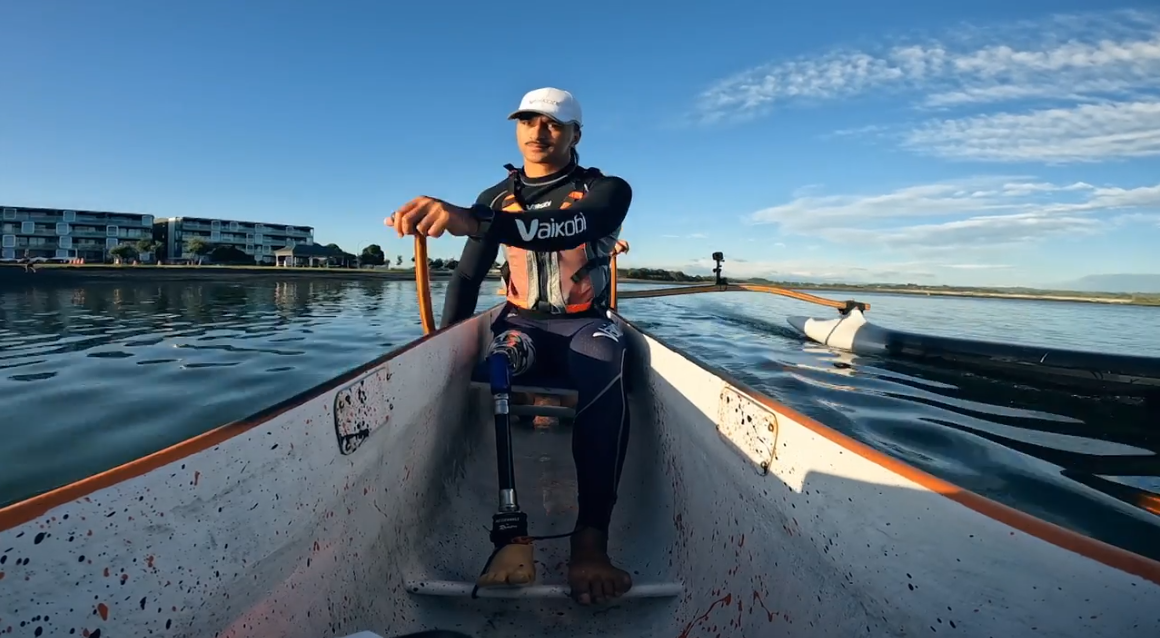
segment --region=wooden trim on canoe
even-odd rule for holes
[[[708,372],[721,378],[767,408],[784,414],[808,429],[845,449],[866,459],[935,493],[939,494],[990,518],[1057,546],[1071,551],[1113,568],[1129,573],[1156,584],[1160,584],[1160,562],[1062,527],[953,484],[885,454],[829,427],[777,401],[737,379],[727,372],[703,362],[672,347],[668,343],[617,314],[617,318]]]
[[[303,405],[329,391],[353,381],[360,376],[434,338],[464,322],[476,318],[474,316],[451,326],[429,333],[375,359],[245,418],[213,429],[147,455],[85,478],[15,503],[0,509],[0,531],[5,531],[39,517],[53,508],[84,497],[98,491],[213,447],[263,424],[278,416]],[[491,312],[493,307],[479,314]]]

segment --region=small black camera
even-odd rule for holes
[[[712,254],[712,259],[716,262],[716,266],[713,270],[715,277],[715,285],[722,286],[727,284],[727,280],[721,276],[722,270],[721,262],[724,260],[723,252],[718,251]]]

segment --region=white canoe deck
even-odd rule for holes
[[[320,638],[369,631],[384,637],[432,628],[458,630],[475,638],[795,636],[1025,636],[1135,638],[1160,636],[1160,567],[1156,562],[1098,543],[971,495],[863,447],[721,376],[626,326],[632,349],[632,434],[614,522],[611,552],[639,584],[682,587],[679,596],[636,597],[601,607],[580,608],[561,596],[496,599],[414,593],[416,583],[473,582],[491,548],[486,535],[495,503],[494,444],[487,396],[469,389],[470,372],[486,340],[488,316],[484,314],[248,419],[61,490],[0,510],[0,632],[5,636],[120,636]],[[573,520],[574,481],[567,427],[545,431],[517,428],[514,445],[521,502],[536,535],[567,532]],[[539,585],[564,585],[567,540],[538,542]]]
[[[452,455],[467,462],[456,467],[449,464],[447,491],[436,497],[445,506],[432,509],[430,521],[424,524],[425,541],[417,550],[413,570],[405,574],[406,589],[423,588],[418,599],[431,625],[481,636],[503,636],[527,631],[527,624],[572,629],[593,621],[593,610],[574,605],[567,596],[568,538],[536,541],[537,589],[529,591],[502,589],[474,600],[467,597],[491,550],[487,532],[496,507],[496,459],[489,398],[481,393],[474,412],[486,418],[465,419],[463,430],[455,436],[464,446]],[[647,450],[649,423],[643,423],[631,439],[611,539],[610,554],[644,588],[629,599],[604,609],[604,614],[629,615],[638,623],[642,615],[671,616],[674,569],[670,550],[674,538],[672,516],[657,499],[660,473],[648,464],[631,461],[656,457]],[[540,430],[521,423],[513,428],[513,451],[520,506],[529,516],[530,533],[537,536],[569,533],[575,521],[575,477],[571,453],[571,427],[566,424]],[[476,614],[493,619],[484,634],[475,623]],[[449,624],[439,619],[450,619],[462,614],[465,620]],[[448,598],[454,588],[460,595]]]

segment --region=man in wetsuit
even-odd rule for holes
[[[445,327],[474,315],[481,286],[502,245],[506,256],[507,303],[493,329],[496,334],[512,327],[529,335],[537,350],[537,368],[563,372],[579,393],[573,432],[573,450],[578,486],[578,516],[571,542],[569,581],[574,599],[583,604],[620,596],[631,587],[630,575],[612,564],[607,552],[608,531],[630,430],[623,376],[625,342],[619,327],[607,317],[610,292],[610,258],[631,202],[632,190],[624,179],[579,166],[576,146],[581,137],[582,116],[579,104],[571,94],[553,87],[530,91],[509,118],[516,120],[516,140],[525,163],[521,170],[507,164],[508,176],[481,194],[469,209],[428,197],[415,198],[386,220],[401,236],[418,233],[438,238],[444,232],[469,238],[447,290],[441,325]]]

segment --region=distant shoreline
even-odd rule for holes
[[[100,283],[122,281],[209,281],[231,276],[265,279],[289,278],[336,279],[358,280],[369,279],[408,281],[415,278],[414,270],[397,270],[252,266],[218,266],[98,265],[70,265],[38,264],[33,273],[27,273],[22,265],[0,266],[0,287],[23,286],[40,283]],[[451,278],[452,270],[430,270],[430,280],[443,280]],[[498,279],[498,275],[489,275],[487,279]]]
[[[256,266],[136,265],[72,265],[38,264],[34,273],[27,273],[22,265],[0,265],[0,288],[19,287],[41,283],[103,283],[119,281],[210,281],[228,276],[240,276],[257,278],[372,279],[395,281],[411,281],[415,278],[414,269],[357,269]],[[871,286],[797,283],[791,284],[759,280],[755,281],[733,280],[731,283],[776,286],[796,290],[826,292],[886,294],[921,296],[962,297],[1087,303],[1160,307],[1160,295],[1138,295],[1107,293],[1088,293],[1064,291],[1022,292],[1005,292],[1001,290],[961,290],[935,288]],[[711,285],[712,281],[673,281],[620,276],[619,283],[679,286]],[[449,279],[453,271],[432,269],[429,278],[434,281]],[[499,280],[498,274],[490,273],[487,280]]]
[[[862,292],[880,294],[897,294],[919,296],[935,296],[958,297],[991,298],[1021,300],[1034,300],[1064,302],[1078,302],[1121,305],[1160,306],[1160,299],[1152,300],[1138,300],[1128,297],[1119,298],[1113,297],[1105,297],[1059,294],[1006,293],[997,291],[949,291],[922,289],[888,288],[826,287],[804,287],[797,290],[807,290],[847,292]]]

